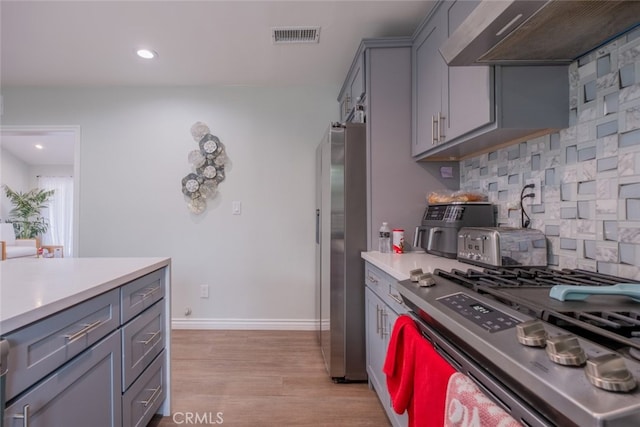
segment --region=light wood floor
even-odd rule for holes
[[[214,424],[220,411],[224,426],[365,426],[388,427],[390,424],[374,391],[369,389],[366,383],[350,384],[335,384],[329,378],[324,367],[315,332],[303,331],[198,331],[176,330],[172,332],[172,413],[176,414],[175,423],[172,417],[156,418],[152,424],[160,427],[196,425],[186,423],[182,413],[198,413],[209,418],[202,425]]]

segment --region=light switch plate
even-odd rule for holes
[[[205,284],[201,285],[200,286],[200,298],[208,298],[209,296],[209,286]]]
[[[233,215],[241,215],[242,207],[242,205],[240,201],[233,201],[232,204],[232,211]]]

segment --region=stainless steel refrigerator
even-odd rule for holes
[[[367,228],[366,195],[367,191],[366,170],[366,136],[364,124],[349,123],[331,125],[316,152],[317,162],[316,217],[316,278],[318,335],[327,371],[334,382],[345,382],[366,380],[364,274],[364,264],[360,254],[367,249]]]

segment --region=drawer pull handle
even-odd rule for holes
[[[98,320],[90,324],[84,324],[82,329],[73,334],[67,335],[63,336],[70,341],[74,341],[82,336],[87,334],[92,330],[96,328],[101,325],[103,321],[102,320]]]
[[[147,288],[146,287],[145,292],[139,293],[138,296],[139,296],[144,300],[148,298],[153,295],[156,291],[157,291],[161,288],[158,286],[156,287],[151,288]]]
[[[162,390],[162,386],[160,386],[155,389],[147,389],[144,391],[151,391],[153,392],[149,399],[145,401],[138,401],[138,402],[146,407],[151,403],[155,401]]]
[[[146,346],[147,345],[157,336],[161,333],[161,330],[156,331],[158,332],[150,333],[145,334],[148,335],[152,335],[145,341],[138,341],[136,342]]]
[[[373,276],[372,275],[368,275],[368,277],[369,281],[375,284],[378,284],[378,280]]]
[[[388,295],[399,304],[403,305],[404,304],[401,298],[394,294],[390,293]]]
[[[15,419],[22,419],[23,421],[23,427],[28,427],[29,425],[29,421],[30,405],[28,404],[23,407],[23,411],[22,414],[16,414],[12,417]]]

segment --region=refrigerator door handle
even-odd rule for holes
[[[320,244],[320,209],[316,209],[315,229],[316,243],[316,244]]]

